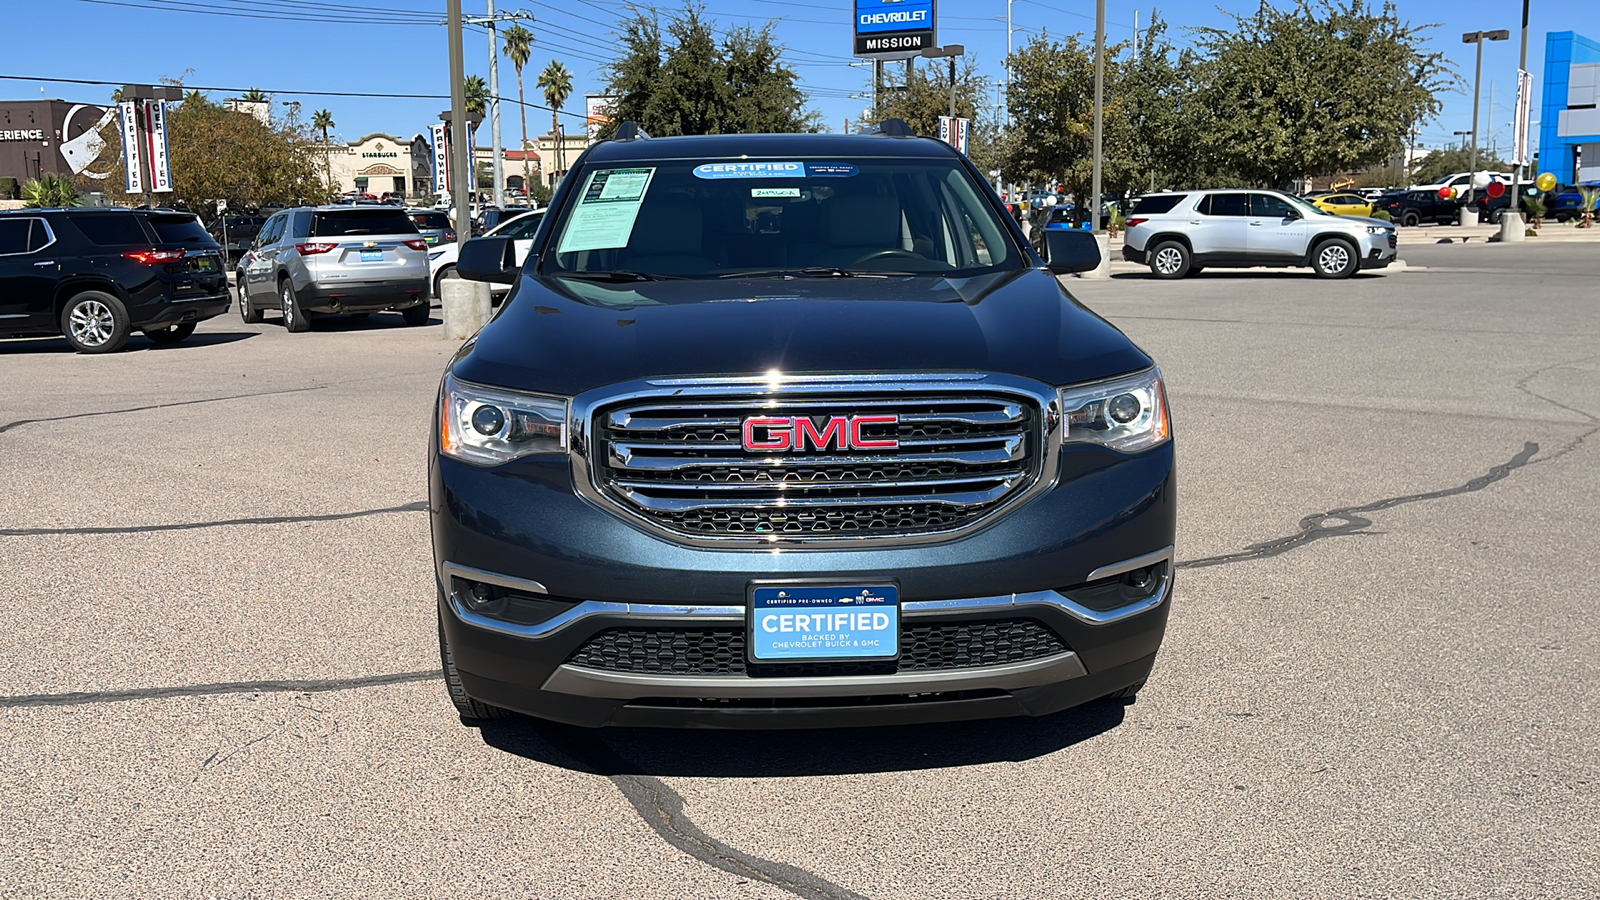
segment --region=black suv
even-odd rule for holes
[[[1459,223],[1459,206],[1455,200],[1445,200],[1435,191],[1413,190],[1386,194],[1374,202],[1374,208],[1386,211],[1394,224],[1410,227],[1426,224],[1450,225]]]
[[[607,140],[588,148],[562,183],[521,267],[514,239],[492,236],[467,242],[458,263],[462,277],[514,285],[496,315],[448,364],[431,424],[430,505],[443,665],[451,701],[467,720],[520,712],[581,725],[827,726],[1046,714],[1101,697],[1132,697],[1149,676],[1169,615],[1176,506],[1172,433],[1161,373],[1147,353],[1065,291],[1055,274],[1095,267],[1101,256],[1089,232],[1047,230],[1041,260],[974,165],[947,146],[890,121],[885,134],[704,136]]]
[[[164,211],[84,208],[0,212],[0,336],[62,335],[78,351],[92,354],[120,350],[136,328],[158,343],[176,343],[191,334],[199,322],[227,312],[230,300],[221,249],[192,214]]]

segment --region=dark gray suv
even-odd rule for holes
[[[253,245],[247,245],[236,272],[242,319],[247,323],[260,323],[264,309],[278,309],[290,333],[308,330],[311,315],[362,314],[384,310],[400,310],[407,325],[423,325],[430,319],[430,283],[426,241],[404,209],[388,207],[327,206],[281,210],[266,221]]]

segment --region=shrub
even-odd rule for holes
[[[1393,223],[1393,219],[1390,213],[1387,210],[1379,209],[1374,211],[1371,218]]]
[[[0,199],[18,199],[19,184],[17,178],[7,177],[0,177]]]

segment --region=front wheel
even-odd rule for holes
[[[509,711],[477,700],[468,695],[453,660],[453,656],[441,620],[439,624],[439,640],[442,669],[449,698],[453,706],[464,721],[477,721],[508,718],[512,715]]]
[[[246,324],[260,324],[263,320],[263,312],[254,306],[246,291],[243,273],[237,275],[236,284],[239,296],[239,310],[242,321]]]
[[[196,323],[188,322],[161,329],[147,329],[142,333],[156,344],[166,345],[174,344],[183,340],[192,334],[196,328]]]
[[[285,330],[291,333],[303,333],[309,329],[309,320],[304,312],[299,306],[291,283],[287,278],[280,283],[280,300]]]
[[[1150,258],[1150,268],[1155,277],[1161,279],[1181,279],[1189,272],[1191,259],[1188,248],[1175,241],[1168,241],[1159,244],[1153,248]]]
[[[63,334],[71,346],[80,353],[109,353],[121,349],[129,338],[131,329],[128,313],[119,299],[107,293],[98,291],[86,291],[71,298],[62,310],[60,321]]]
[[[1325,241],[1314,249],[1312,256],[1313,267],[1319,276],[1331,279],[1346,278],[1353,274],[1358,266],[1356,254],[1353,247],[1345,241],[1335,239]]]

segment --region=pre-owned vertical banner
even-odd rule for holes
[[[446,124],[438,123],[431,126],[433,161],[434,194],[441,195],[448,193],[450,189],[449,172],[449,157]]]
[[[152,193],[169,192],[173,191],[168,146],[168,140],[166,124],[166,101],[162,100],[146,101],[148,135],[151,185],[150,189]]]
[[[958,117],[940,116],[940,139],[953,147],[964,155],[968,154],[969,149],[968,144],[970,120]]]
[[[138,113],[137,104],[133,101],[124,101],[119,104],[124,169],[126,174],[125,181],[125,190],[131,194],[143,192],[143,182],[140,163],[139,144]]]
[[[1515,128],[1515,147],[1512,163],[1519,166],[1527,165],[1530,161],[1529,146],[1529,135],[1531,111],[1532,75],[1528,71],[1519,70]]]

